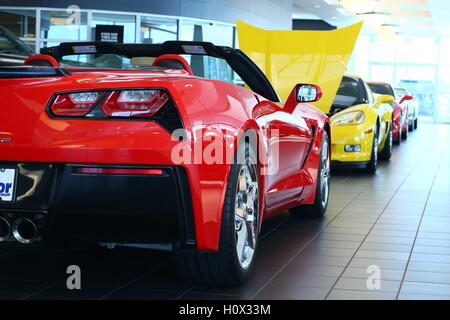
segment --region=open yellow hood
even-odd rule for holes
[[[281,99],[285,102],[295,84],[300,83],[318,84],[323,89],[323,95],[321,100],[312,104],[324,112],[328,113],[353,50],[356,41],[362,26],[362,22],[345,28],[327,31],[276,31],[260,29],[237,20],[237,27],[239,46],[263,71],[270,80]]]

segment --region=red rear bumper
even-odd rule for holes
[[[171,135],[164,129],[154,122],[109,121],[53,120],[44,116],[35,125],[32,136],[28,134],[29,128],[24,127],[9,135],[11,142],[0,144],[0,162],[27,163],[78,164],[143,166],[150,167],[168,166],[172,167],[176,165],[172,160],[172,149],[179,141],[173,141]],[[198,250],[217,250],[224,193],[229,169],[229,165],[184,164],[181,168],[185,171],[192,205],[188,204],[192,209],[196,245]],[[125,206],[121,209],[126,214],[127,206],[131,209],[140,201],[145,202],[145,206],[151,206],[157,209],[159,205],[158,198],[148,204],[148,198],[144,197],[127,202],[127,198],[122,199]],[[170,196],[175,196],[176,191],[168,189],[164,191]],[[84,196],[80,196],[78,201],[82,203],[87,200]],[[85,184],[91,184],[89,178]],[[84,210],[89,210],[87,205]]]

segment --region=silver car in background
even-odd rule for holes
[[[406,88],[394,88],[396,94],[397,102],[400,104],[408,103],[408,130],[411,131],[417,129],[418,125],[419,108],[419,104],[418,99],[415,99],[409,92]]]

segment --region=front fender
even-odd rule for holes
[[[386,107],[383,111],[380,116],[382,123],[381,129],[383,130],[381,133],[380,137],[379,146],[379,151],[381,151],[384,147],[388,137],[389,131],[392,125],[393,112],[393,108],[389,105],[386,105]]]
[[[332,161],[347,162],[362,162],[370,160],[373,143],[374,131],[377,125],[378,114],[373,109],[368,106],[362,106],[360,107],[356,107],[350,108],[336,114],[336,115],[331,118],[334,119],[345,113],[352,111],[360,111],[364,112],[365,120],[362,124],[357,125],[339,126],[331,122],[332,142]],[[360,152],[345,152],[344,149],[345,145],[360,145],[361,147]]]

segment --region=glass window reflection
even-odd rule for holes
[[[48,39],[59,39],[67,41],[87,40],[87,13],[83,12],[78,12],[72,13],[64,11],[41,11],[41,38]]]
[[[36,22],[36,10],[4,9],[0,9],[0,25],[4,27],[10,31],[18,37],[23,38],[35,38]]]
[[[140,28],[141,38],[141,42],[150,44],[155,43],[162,43],[166,41],[173,40],[177,39],[177,19],[162,19],[149,16],[141,16],[141,23]]]

